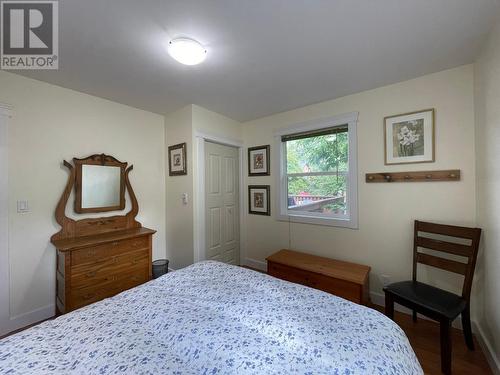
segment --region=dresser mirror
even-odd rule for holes
[[[124,180],[125,170],[127,163],[121,162],[109,155],[102,154],[100,155],[94,155],[84,159],[73,158],[76,170],[75,197],[75,212],[80,213],[102,212],[120,210],[125,209],[125,185]]]

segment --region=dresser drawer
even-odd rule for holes
[[[110,242],[105,244],[72,251],[71,258],[71,265],[75,266],[83,264],[91,264],[98,263],[104,259],[107,258],[122,254],[128,251],[140,249],[145,249],[149,248],[149,237],[139,237],[137,238]]]
[[[362,303],[362,293],[361,286],[357,284],[348,281],[330,277],[312,272],[291,267],[272,262],[268,262],[268,274],[275,277],[285,280],[314,288],[333,294],[357,303]]]
[[[149,250],[138,250],[102,259],[99,263],[93,264],[84,264],[73,267],[71,277],[71,288],[80,288],[109,281],[117,275],[130,270],[148,270],[149,264]]]
[[[132,288],[148,281],[149,281],[149,274],[148,270],[129,270],[129,271],[110,277],[110,281],[98,284],[94,284],[90,287],[78,289],[72,289],[70,297],[71,303],[71,310],[84,306],[115,295],[125,290]]]

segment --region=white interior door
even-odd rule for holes
[[[10,287],[9,276],[8,232],[8,141],[8,124],[10,112],[0,105],[0,335],[7,334],[10,330],[10,302],[9,291]]]
[[[217,144],[205,141],[205,198],[206,206],[205,210],[206,246],[205,252],[206,259],[219,261],[232,264],[239,265],[240,242],[239,213],[239,173],[238,148]]]

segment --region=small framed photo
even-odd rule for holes
[[[269,160],[270,152],[270,145],[266,145],[262,146],[259,146],[248,148],[248,176],[270,176],[270,158]]]
[[[186,175],[187,173],[186,147],[186,143],[182,143],[168,147],[169,171],[170,176],[182,175]]]
[[[249,203],[249,214],[265,215],[270,216],[270,185],[248,185]]]
[[[434,109],[430,109],[387,117],[384,120],[384,129],[385,165],[396,164],[435,162],[435,127],[434,123],[435,113]]]

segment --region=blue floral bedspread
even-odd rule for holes
[[[209,261],[199,263],[171,273],[133,289],[6,338],[0,341],[0,374],[277,374],[424,374],[404,333],[396,324],[378,312],[323,292],[281,280],[239,267]]]

